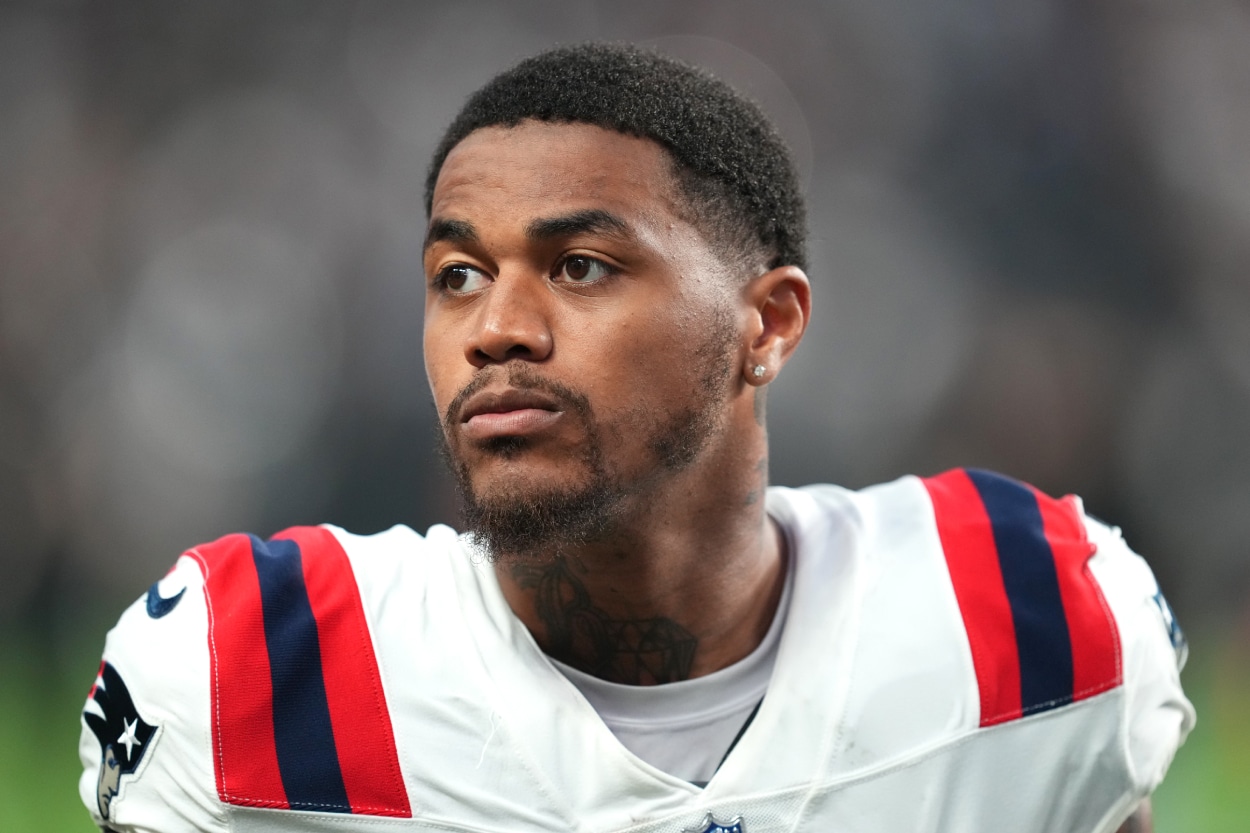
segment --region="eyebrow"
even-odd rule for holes
[[[456,243],[471,243],[479,241],[479,237],[475,228],[472,224],[466,221],[440,218],[432,221],[426,235],[423,249],[428,250],[434,243],[446,241]]]
[[[606,233],[623,237],[630,236],[630,227],[625,221],[616,215],[601,209],[587,209],[556,217],[535,219],[526,225],[525,234],[530,240],[541,241],[578,234],[595,233]],[[427,250],[437,242],[468,243],[478,243],[480,239],[474,224],[462,220],[437,218],[432,221],[426,235],[423,248]]]
[[[526,236],[532,240],[539,241],[585,233],[606,233],[623,237],[630,236],[630,227],[623,219],[607,211],[600,209],[587,209],[556,217],[537,219],[528,223],[525,229]]]

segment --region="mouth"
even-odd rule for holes
[[[510,388],[500,391],[482,391],[470,397],[465,403],[458,416],[462,436],[471,441],[481,442],[507,437],[521,437],[539,433],[551,427],[562,417],[564,410],[556,399],[539,390]]]

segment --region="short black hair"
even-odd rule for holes
[[[449,152],[473,131],[490,126],[514,126],[527,119],[559,123],[585,123],[656,141],[672,155],[676,184],[695,215],[692,220],[724,254],[775,267],[792,264],[806,269],[805,212],[795,167],[786,144],[757,106],[711,74],[672,58],[625,44],[592,43],[554,49],[527,59],[499,75],[470,97],[443,137],[432,159],[426,182],[425,205],[429,214],[436,180]]]

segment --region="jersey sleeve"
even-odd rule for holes
[[[1133,780],[1141,797],[1150,794],[1163,779],[1175,753],[1195,724],[1195,711],[1181,688],[1180,676],[1187,650],[1185,639],[1147,563],[1127,546],[1119,530],[1087,517],[1085,523],[1089,538],[1096,549],[1089,564],[1115,617],[1120,634],[1125,694],[1125,751]]]
[[[80,796],[98,826],[119,833],[154,833],[179,830],[226,831],[229,827],[216,794],[211,739],[210,671],[207,612],[200,566],[189,552],[178,560],[173,569],[125,612],[106,638],[102,662],[82,712],[79,751],[83,769],[79,785]]]
[[[1161,781],[1174,754],[1194,724],[1194,713],[1180,686],[1179,673],[1184,643],[1147,564],[1127,547],[1118,532],[1088,517],[1076,496],[1055,499],[1011,478],[981,470],[955,470],[924,480],[934,507],[936,524],[965,629],[977,681],[982,729],[1028,722],[1054,711],[1056,728],[1041,739],[1037,749],[1059,754],[1045,771],[1053,811],[1061,801],[1074,822],[1053,829],[1088,829],[1089,813],[1095,812],[1093,830],[1112,831]]]
[[[312,814],[412,817],[378,660],[352,560],[333,530],[320,527],[293,527],[265,541],[248,534],[230,535],[186,552],[171,572],[128,610],[107,639],[103,661],[83,712],[81,797],[101,827],[121,833],[228,830],[249,814],[294,811]]]

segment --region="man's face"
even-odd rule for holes
[[[527,121],[513,128],[486,128],[469,135],[448,155],[435,187],[424,261],[426,279],[425,362],[449,457],[465,498],[467,519],[497,554],[546,552],[607,534],[666,479],[694,464],[720,438],[740,365],[737,283],[697,229],[686,218],[674,189],[668,155],[655,143],[592,126]]]

